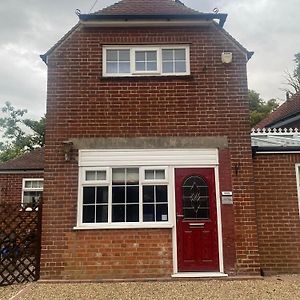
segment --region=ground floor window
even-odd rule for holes
[[[80,168],[79,219],[79,223],[85,225],[106,224],[117,224],[121,225],[136,224],[152,224],[167,223],[169,220],[169,192],[168,167],[116,167],[94,168]]]
[[[33,207],[37,205],[41,199],[42,198],[43,190],[43,179],[39,178],[27,178],[29,179],[24,178],[23,180],[22,191],[22,206],[27,207]]]

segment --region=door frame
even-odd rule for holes
[[[175,169],[179,169],[198,168],[198,169],[205,168],[209,168],[214,169],[215,179],[216,202],[217,220],[218,247],[219,265],[219,272],[224,273],[223,249],[222,227],[221,214],[220,190],[219,185],[219,169],[217,165],[212,165],[190,166],[184,165],[186,166],[172,166],[170,171],[171,175],[172,189],[172,196],[174,200],[171,202],[175,204],[172,206],[174,225],[172,230],[173,258],[173,275],[180,274],[178,271],[177,246],[177,232],[176,209],[176,193],[175,188],[176,190],[175,183]],[[208,273],[204,272],[198,271],[200,272],[187,272],[190,273]]]

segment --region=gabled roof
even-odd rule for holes
[[[134,19],[135,20],[152,20],[165,19],[172,20],[170,19],[183,20],[202,20],[206,21],[219,20],[219,24],[221,28],[226,20],[228,14],[203,13],[190,8],[186,6],[179,0],[122,0],[110,6],[91,14],[80,14],[79,17],[80,21],[85,22],[89,21],[118,20],[122,20],[126,21]]]
[[[300,114],[300,92],[299,92],[295,94],[281,105],[273,112],[263,120],[254,127],[258,128],[267,128],[271,127],[280,121],[282,121],[289,118],[294,116]]]
[[[38,148],[34,150],[19,157],[0,164],[0,171],[16,171],[37,170],[43,170],[44,168],[44,148]]]
[[[95,14],[108,15],[140,15],[144,14],[153,15],[159,14],[158,15],[186,14],[191,15],[199,14],[199,12],[190,8],[186,7],[183,3],[179,1],[169,0],[122,0],[112,5],[94,13]]]

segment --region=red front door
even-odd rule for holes
[[[218,244],[216,202],[214,169],[210,168],[192,168],[188,169],[175,169],[176,198],[177,232],[177,245],[178,271],[196,271],[200,272],[211,271],[219,271]]]

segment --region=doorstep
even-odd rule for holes
[[[211,277],[217,278],[224,277],[228,277],[228,274],[223,273],[219,272],[179,272],[181,273],[176,273],[172,275],[171,276],[171,277],[176,278],[213,278]]]

